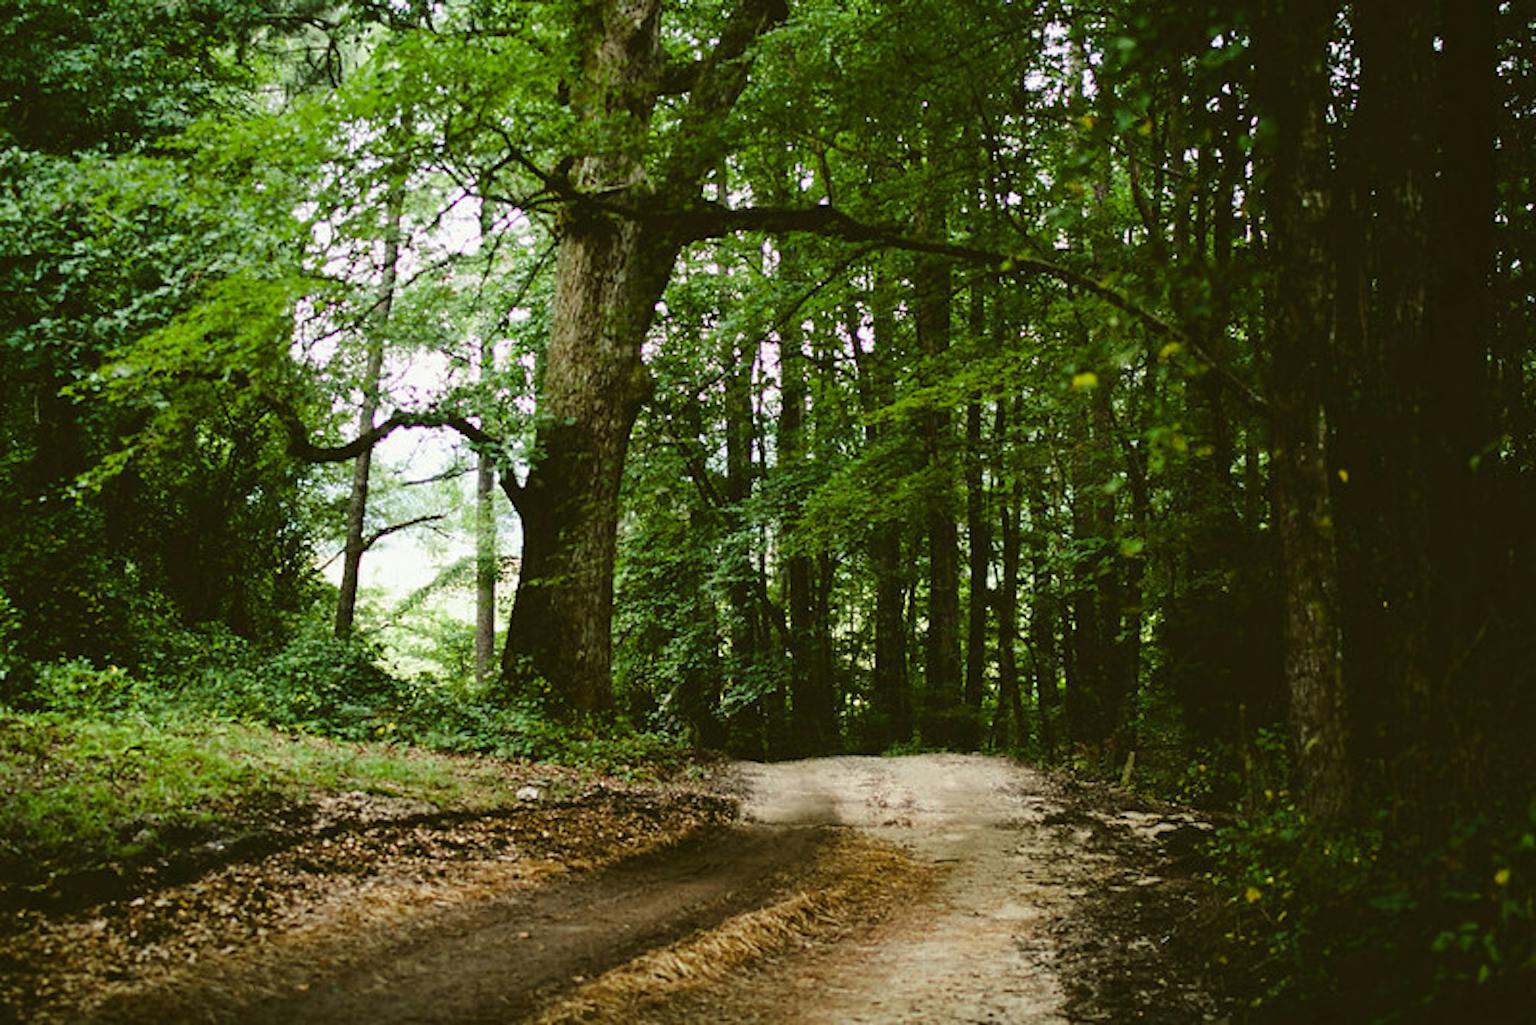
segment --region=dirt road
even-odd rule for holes
[[[98,987],[76,986],[84,1002],[43,1007],[35,1020],[434,1023],[611,1021],[758,1023],[1008,1023],[1044,1025],[1090,1020],[1189,1022],[1217,1019],[1214,1005],[1169,954],[1168,939],[1194,908],[1185,888],[1162,874],[1201,826],[1185,815],[1129,809],[1123,797],[1089,797],[1006,760],[974,756],[927,755],[898,758],[846,757],[735,766],[744,822],[705,824],[589,870],[539,870],[491,823],[422,890],[420,855],[411,864],[413,883],[386,858],[372,865],[361,883],[355,872],[305,881],[271,929],[215,950],[163,939],[158,950],[187,958],[184,967],[136,975],[125,957]],[[51,942],[79,945],[141,918],[97,908],[53,927]],[[292,879],[258,865],[240,867],[242,885],[279,893]],[[170,912],[192,898],[173,888],[150,902]],[[563,813],[549,808],[541,822],[557,828]],[[184,913],[180,929],[207,926]]]
[[[819,823],[854,827],[912,851],[920,859],[951,866],[940,888],[919,916],[905,918],[814,965],[816,996],[797,1007],[797,1020],[807,1023],[964,1022],[1059,1023],[1066,996],[1052,964],[1049,927],[1070,902],[1070,888],[1084,880],[1083,852],[1065,849],[1053,832],[1037,828],[1056,808],[1029,773],[1001,760],[953,755],[932,755],[897,759],[842,758],[746,768],[752,791],[745,810],[749,818],[768,823]]]
[[[947,754],[894,758],[841,758],[742,767],[751,789],[744,814],[762,823],[816,823],[851,827],[912,852],[916,860],[950,866],[933,898],[870,934],[798,966],[795,990],[805,994],[788,1017],[781,1008],[739,1020],[876,1025],[901,1022],[1048,1025],[1083,1020],[1082,996],[1093,989],[1072,974],[1107,970],[1090,954],[1121,939],[1108,934],[1084,942],[1083,932],[1104,927],[1077,914],[1084,899],[1129,895],[1132,902],[1164,881],[1146,870],[1160,861],[1162,836],[1200,828],[1194,819],[1176,814],[1093,808],[1029,769],[999,759]],[[1120,990],[1105,1011],[1122,1011],[1144,994],[1125,992],[1127,983],[1167,984],[1168,967],[1155,955],[1131,970],[1147,980],[1092,980]],[[1170,1020],[1190,1022],[1216,1017],[1202,995],[1185,984],[1179,993],[1157,993]],[[1130,943],[1153,944],[1147,937],[1129,937]]]

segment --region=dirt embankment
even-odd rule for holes
[[[1187,815],[1133,804],[1109,791],[1076,791],[1001,759],[932,754],[899,759],[837,758],[736,768],[746,822],[725,822],[721,802],[699,797],[598,794],[456,823],[382,822],[304,840],[255,862],[224,866],[194,881],[55,918],[33,918],[0,939],[0,968],[12,1013],[37,1021],[388,1022],[662,1022],[816,1023],[1145,1021],[1183,1024],[1219,1018],[1192,965],[1171,954],[1201,921],[1186,857],[1203,827]]]

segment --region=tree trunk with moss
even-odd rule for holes
[[[728,15],[719,40],[691,75],[676,132],[687,144],[672,147],[656,174],[648,174],[645,160],[653,135],[651,119],[664,85],[660,0],[610,0],[581,5],[572,37],[578,62],[568,88],[573,114],[597,147],[573,158],[564,181],[574,192],[559,216],[555,296],[538,412],[535,453],[525,485],[503,474],[503,485],[521,516],[524,535],[522,564],[502,662],[503,676],[538,688],[550,709],[565,716],[601,713],[612,707],[612,604],[620,487],[631,428],[653,385],[640,350],[684,239],[665,219],[644,217],[648,210],[696,201],[702,181],[720,164],[720,125],[746,83],[750,42],[787,12],[772,0],[745,0]]]

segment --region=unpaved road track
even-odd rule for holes
[[[1077,791],[1015,762],[977,756],[940,754],[895,758],[845,757],[737,767],[749,787],[743,816],[765,824],[845,827],[907,851],[917,863],[934,863],[948,870],[927,898],[895,911],[878,925],[830,943],[813,943],[716,994],[719,1021],[747,1025],[895,1025],[899,1023],[1049,1025],[1101,1022],[1184,1025],[1225,1020],[1196,963],[1177,963],[1175,933],[1198,930],[1199,886],[1187,877],[1191,854],[1208,825],[1191,814],[1146,805],[1103,787]],[[674,1020],[706,1020],[698,1003]]]
[[[108,1002],[93,1019],[102,1024],[198,1021],[269,1025],[332,1023],[500,1025],[526,1019],[571,986],[763,903],[774,892],[776,876],[813,856],[829,832],[742,826],[709,828],[672,847],[630,859],[594,873],[578,874],[532,890],[519,889],[423,916],[399,928],[338,938],[322,950],[312,944],[286,954],[279,943],[269,955],[229,964],[224,979],[193,975],[173,987]]]
[[[751,787],[745,815],[765,823],[847,825],[911,850],[918,858],[952,866],[929,904],[805,968],[813,977],[797,989],[814,991],[794,1009],[794,1020],[806,1023],[964,1022],[1063,1023],[1064,990],[1052,967],[1050,930],[1091,870],[1087,851],[1067,849],[1056,832],[1038,827],[1061,807],[1047,796],[1040,776],[1002,760],[954,755],[932,755],[903,758],[837,758],[743,768]]]
[[[1087,802],[1039,773],[1001,759],[955,754],[897,758],[843,757],[734,767],[744,793],[741,825],[707,826],[678,843],[589,872],[562,875],[540,885],[481,886],[373,928],[331,927],[272,937],[177,973],[173,984],[118,982],[90,1018],[103,1022],[377,1023],[608,1022],[885,1025],[908,1022],[1055,1025],[1088,1020],[1187,1023],[1217,1018],[1203,994],[1172,982],[1163,937],[1144,936],[1150,922],[1160,931],[1172,905],[1147,899],[1167,885],[1157,875],[1170,834],[1190,835],[1202,827],[1185,815],[1126,810],[1122,797]],[[1119,900],[1129,932],[1085,921],[1084,908],[1102,906],[1107,896]],[[1097,977],[1089,989],[1131,994],[1106,1003],[1083,996],[1087,977]]]

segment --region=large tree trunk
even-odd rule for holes
[[[611,213],[572,199],[561,213],[552,321],[541,394],[534,460],[525,486],[506,473],[502,482],[524,521],[523,561],[503,659],[503,675],[542,680],[552,707],[568,714],[600,712],[611,706],[611,610],[620,482],[633,421],[653,386],[640,351],[681,244],[673,225]],[[661,89],[660,0],[599,0],[578,7],[572,41],[578,64],[569,87],[570,107],[594,148],[577,159],[567,181],[576,189],[614,204],[643,206],[659,194],[664,204],[695,200],[702,182],[720,163],[719,126],[746,84],[751,40],[788,13],[778,0],[744,0],[728,14],[714,48],[699,64],[677,129],[691,144],[671,148],[653,185],[645,170],[652,116]]]
[[[1495,145],[1495,120],[1499,104],[1497,4],[1443,5],[1440,25],[1444,38],[1444,63],[1438,85],[1439,174],[1434,206],[1436,250],[1440,255],[1431,281],[1430,336],[1423,376],[1428,420],[1430,555],[1436,576],[1432,620],[1445,626],[1431,650],[1437,689],[1429,713],[1443,729],[1433,740],[1447,747],[1449,758],[1432,758],[1421,766],[1427,780],[1448,778],[1442,809],[1457,813],[1468,803],[1531,778],[1533,713],[1524,673],[1487,657],[1507,645],[1509,626],[1500,610],[1520,607],[1523,584],[1511,575],[1511,554],[1518,536],[1529,532],[1530,523],[1510,515],[1513,496],[1498,493],[1501,439],[1494,374],[1495,240],[1499,153]]]
[[[676,257],[676,244],[658,238],[635,222],[572,203],[561,214],[550,337],[542,387],[534,462],[521,489],[508,474],[502,478],[523,520],[523,559],[503,657],[503,675],[540,682],[550,706],[567,714],[603,712],[611,706],[611,611],[620,483],[632,425],[652,386],[641,358],[641,344]],[[580,64],[571,92],[572,108],[606,147],[578,160],[572,181],[581,190],[636,195],[644,188],[643,156],[660,64],[659,34],[660,0],[587,5],[575,32]]]
[[[342,577],[334,620],[333,634],[341,640],[351,635],[354,623],[362,557],[367,546],[364,535],[373,450],[370,445],[355,458],[346,516],[346,535]],[[376,321],[380,326],[387,325],[392,309],[397,277],[403,198],[403,188],[395,187],[390,194]],[[380,400],[380,385],[384,355],[384,340],[381,331],[371,331],[361,384],[362,400],[358,417],[358,436],[364,435],[374,428]]]
[[[641,359],[640,346],[675,258],[676,247],[647,237],[636,224],[602,217],[568,217],[558,254],[556,291],[536,446],[539,455],[523,488],[508,488],[524,524],[523,560],[503,658],[503,674],[512,679],[534,677],[550,689],[544,695],[555,709],[569,713],[598,713],[611,707],[611,615],[620,483],[632,425],[652,386]]]
[[[1329,90],[1327,48],[1333,21],[1333,6],[1323,0],[1272,0],[1260,22],[1258,87],[1261,109],[1272,123],[1270,169],[1264,192],[1275,273],[1269,305],[1270,397],[1274,407],[1271,462],[1286,622],[1286,676],[1291,698],[1291,724],[1300,804],[1318,817],[1339,817],[1349,808],[1353,796],[1341,655],[1338,588],[1323,393],[1332,347],[1333,271],[1329,259],[1330,166],[1326,114]]]
[[[1362,3],[1353,21],[1362,74],[1353,192],[1362,247],[1344,281],[1363,323],[1353,337],[1359,369],[1348,405],[1356,430],[1340,433],[1367,457],[1345,493],[1350,540],[1349,682],[1365,745],[1362,762],[1389,766],[1387,777],[1373,782],[1397,805],[1399,825],[1410,831],[1448,827],[1463,800],[1484,790],[1492,681],[1505,674],[1476,660],[1507,586],[1500,551],[1507,543],[1490,491],[1498,444],[1489,371],[1494,174],[1495,51],[1492,7],[1449,13],[1442,4],[1420,0],[1405,4]]]

